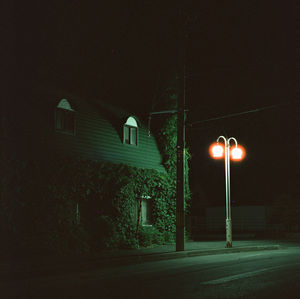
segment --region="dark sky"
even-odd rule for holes
[[[295,1],[210,1],[183,1],[187,24],[186,57],[187,77],[186,100],[188,112],[187,123],[237,112],[249,110],[270,105],[295,103],[256,113],[187,127],[187,140],[193,155],[191,163],[192,169],[191,183],[194,189],[200,189],[213,204],[223,204],[224,197],[223,164],[211,161],[207,154],[208,145],[221,134],[235,137],[247,148],[247,156],[244,162],[232,167],[232,193],[238,203],[268,203],[279,193],[287,192],[300,202],[298,189],[299,175],[299,96],[297,83],[299,63],[296,41],[298,7]],[[42,85],[65,89],[72,93],[114,102],[134,111],[144,113],[158,109],[160,99],[169,85],[174,82],[179,61],[178,53],[183,41],[178,42],[178,10],[173,1],[101,1],[95,2],[74,0],[62,1],[25,1],[21,3],[13,2],[7,6],[7,29],[5,33],[8,40],[6,55],[7,77],[12,85],[23,87]]]
[[[126,99],[131,93],[131,100],[143,107],[155,97],[155,92],[160,92],[172,77],[178,63],[178,49],[183,42],[178,42],[178,28],[177,9],[174,5],[174,1],[134,1],[120,1],[112,0],[105,4],[90,4],[85,1],[69,0],[43,2],[31,0],[11,7],[14,21],[12,26],[17,56],[17,64],[20,77],[25,80],[55,81],[63,86],[96,96],[114,97],[116,88]],[[188,38],[186,42],[189,98],[187,102],[203,114],[214,113],[216,108],[209,103],[213,102],[225,107],[224,102],[228,103],[228,110],[237,109],[264,103],[282,102],[287,98],[294,98],[296,90],[297,51],[296,42],[296,5],[291,1],[283,6],[281,1],[210,1],[195,5],[184,1]]]

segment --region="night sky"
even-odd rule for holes
[[[268,204],[281,194],[287,194],[300,203],[298,187],[299,177],[299,92],[297,84],[299,64],[296,41],[297,31],[296,21],[299,10],[295,1],[215,1],[184,2],[183,10],[187,20],[186,58],[187,76],[186,101],[188,111],[187,126],[187,143],[192,153],[190,180],[195,199],[215,205],[223,205],[225,200],[223,163],[214,161],[208,156],[208,147],[219,135],[234,136],[248,150],[245,161],[232,164],[232,198],[236,204]],[[69,0],[65,1],[28,1],[8,5],[6,36],[8,40],[5,54],[8,80],[15,92],[31,86],[46,86],[63,89],[79,96],[96,98],[113,102],[142,115],[160,108],[159,103],[167,87],[174,83],[178,66],[178,50],[182,45],[182,41],[178,41],[178,10],[173,1],[121,1],[97,2]],[[194,123],[202,120],[263,107],[277,104],[274,108],[230,118],[204,123]]]

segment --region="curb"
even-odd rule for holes
[[[179,252],[175,252],[157,253],[140,255],[119,257],[111,258],[105,261],[103,261],[102,265],[111,265],[109,266],[117,265],[121,265],[137,263],[157,261],[175,259],[180,258],[201,256],[210,255],[224,254],[244,252],[258,251],[273,250],[278,250],[284,248],[279,245],[268,245],[264,246],[257,246],[245,247],[229,248],[206,250],[191,250]]]

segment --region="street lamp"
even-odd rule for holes
[[[231,216],[230,195],[230,158],[235,161],[239,161],[243,159],[245,155],[245,151],[242,147],[238,145],[237,141],[233,136],[227,139],[223,136],[219,136],[216,143],[212,144],[209,149],[210,155],[215,159],[222,159],[225,155],[225,177],[226,199],[226,248],[232,248],[232,223]],[[230,151],[230,142],[232,139],[235,143],[235,147]],[[225,147],[219,143],[219,139],[223,139]]]

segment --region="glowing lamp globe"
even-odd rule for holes
[[[231,151],[231,159],[235,161],[239,161],[243,159],[245,155],[245,150],[240,146],[236,146],[238,147],[234,147]]]
[[[219,159],[223,158],[224,154],[224,147],[217,143],[215,143],[211,145],[209,151],[211,156],[215,159]]]

